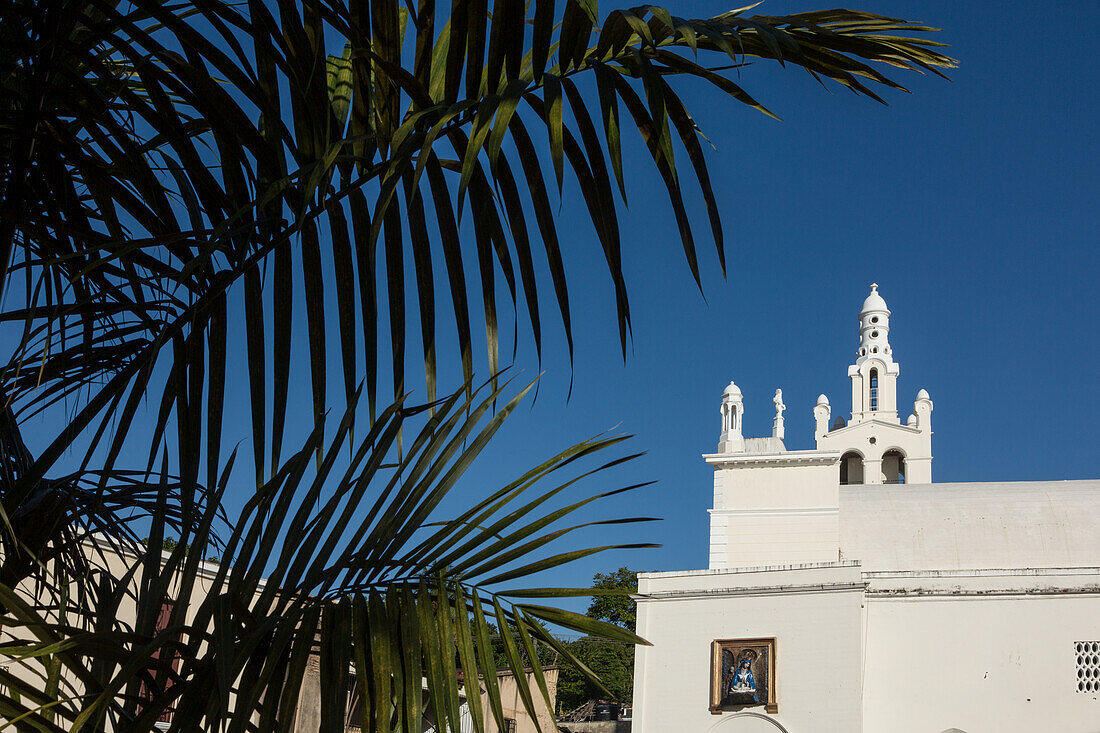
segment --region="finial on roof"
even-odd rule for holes
[[[870,291],[863,304],[861,310],[861,314],[873,311],[880,311],[889,315],[889,311],[884,300],[877,290],[878,286],[877,283],[872,283],[870,287]]]

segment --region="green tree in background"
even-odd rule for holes
[[[322,729],[341,729],[353,685],[369,731],[421,730],[426,694],[439,725],[460,728],[458,679],[483,676],[496,726],[504,726],[495,668],[515,670],[525,706],[547,691],[541,674],[532,690],[521,673],[543,644],[579,669],[582,655],[607,670],[607,685],[629,695],[626,650],[643,641],[626,627],[556,608],[545,599],[577,596],[585,589],[542,587],[537,574],[612,547],[546,548],[581,526],[650,520],[636,516],[583,523],[592,503],[624,492],[615,486],[565,493],[579,477],[608,483],[619,460],[603,456],[626,436],[601,436],[531,460],[529,470],[457,507],[446,500],[530,389],[504,381],[499,333],[511,325],[543,355],[545,327],[556,327],[572,360],[574,303],[566,275],[590,240],[571,233],[590,224],[614,290],[613,317],[625,358],[632,327],[619,218],[625,204],[624,145],[636,145],[668,192],[670,211],[631,214],[675,218],[688,270],[700,282],[699,228],[708,228],[723,273],[726,241],[699,131],[681,94],[688,86],[710,106],[728,100],[771,114],[742,87],[752,60],[783,63],[877,100],[882,89],[903,89],[878,68],[926,72],[953,65],[918,24],[845,9],[766,17],[742,9],[703,19],[680,18],[655,5],[601,13],[595,0],[177,0],[6,0],[0,19],[0,625],[18,640],[0,663],[0,717],[26,731],[150,731],[169,713],[173,730],[285,731],[293,726],[302,675],[317,661]],[[708,211],[705,225],[689,220],[683,193],[686,175]],[[222,558],[216,572],[198,577],[202,554],[187,547],[213,548]],[[584,211],[559,211],[565,185],[579,189]],[[121,577],[105,570],[107,548],[133,561]],[[546,631],[547,624],[591,638],[567,645]],[[471,705],[474,728],[487,727],[481,706]],[[485,355],[481,382],[474,377],[476,350]],[[291,395],[301,390],[309,405],[295,412]]]
[[[590,637],[583,637],[570,643],[568,647],[575,658],[594,673],[604,685],[601,689],[573,660],[565,659],[560,665],[558,692],[558,710],[565,713],[592,699],[602,699],[622,703],[631,703],[633,690],[634,645]],[[636,624],[636,603],[629,595],[637,591],[637,572],[624,567],[608,573],[595,573],[591,587],[598,592],[593,598],[586,613],[588,617],[613,624],[634,631]]]
[[[617,570],[606,574],[598,573],[593,576],[593,589],[606,592],[594,596],[585,615],[606,622],[634,631],[636,627],[636,603],[629,595],[637,592],[637,572],[626,567],[622,567]]]
[[[590,700],[604,700],[620,703],[632,702],[633,685],[634,645],[590,637],[583,637],[569,643],[569,651],[574,659],[563,659],[560,663],[558,687],[558,712],[564,713],[575,709]],[[578,662],[590,669],[603,685],[598,684],[582,670]]]

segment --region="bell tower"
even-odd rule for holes
[[[840,484],[931,483],[931,415],[933,404],[926,390],[920,390],[914,403],[913,412],[903,423],[899,418],[897,406],[897,381],[901,366],[894,360],[889,338],[891,313],[879,292],[877,283],[872,283],[859,313],[859,343],[855,363],[848,367],[852,396],[851,422],[839,421],[829,428],[831,410],[828,399],[822,394],[814,408],[816,446],[819,451],[833,450],[840,454],[838,469]]]
[[[860,342],[855,363],[848,370],[852,388],[852,405],[851,422],[855,424],[871,419],[900,425],[897,409],[897,379],[901,368],[893,359],[888,337],[890,312],[884,300],[878,292],[877,283],[872,283],[870,293],[866,298],[859,314],[859,328]]]

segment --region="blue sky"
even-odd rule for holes
[[[696,84],[681,85],[681,96],[712,143],[708,164],[726,229],[728,276],[722,279],[699,197],[688,193],[703,269],[703,294],[693,285],[661,180],[637,139],[625,145],[629,208],[620,217],[635,336],[625,364],[620,355],[611,283],[575,185],[567,179],[559,220],[574,311],[575,365],[571,373],[560,328],[547,329],[538,400],[520,409],[458,489],[450,506],[463,505],[574,442],[609,429],[636,435],[622,452],[645,451],[646,456],[586,484],[572,495],[653,479],[656,484],[596,507],[587,519],[633,514],[663,517],[660,523],[587,533],[571,544],[658,541],[662,549],[607,553],[548,575],[546,585],[584,584],[594,573],[624,565],[648,571],[705,567],[713,474],[699,456],[717,447],[719,394],[732,378],[744,390],[746,436],[770,435],[773,390],[785,391],[788,448],[812,448],[812,407],[819,393],[828,394],[836,416],[850,410],[846,370],[857,349],[856,314],[872,280],[893,311],[891,341],[900,368],[899,411],[924,387],[934,400],[933,476],[937,482],[1097,478],[1100,333],[1096,221],[1100,156],[1095,138],[1100,62],[1092,51],[1100,4],[1092,0],[1039,8],[1020,2],[864,0],[853,7],[928,23],[945,29],[936,36],[961,63],[950,80],[892,72],[913,94],[887,91],[888,108],[834,86],[827,91],[803,72],[761,62],[742,71],[740,84],[784,119],[778,122]],[[229,444],[249,433],[244,385],[230,394],[241,402],[225,433]],[[528,379],[540,372],[533,347],[522,326],[515,369]],[[667,3],[678,15],[702,17],[728,10],[730,5],[708,1]],[[769,1],[755,11],[775,15],[828,7],[830,3]],[[301,420],[309,419],[304,339],[295,368]],[[410,389],[423,398],[423,381],[416,373],[418,337],[409,336]],[[440,354],[453,354],[451,329],[442,325]],[[441,388],[457,386],[457,369],[442,369]],[[476,367],[483,376],[487,367],[478,345]]]
[[[617,477],[658,480],[631,499],[604,507],[607,514],[636,513],[664,517],[662,523],[606,535],[627,540],[644,537],[664,544],[662,549],[613,554],[586,562],[575,574],[621,565],[658,570],[705,567],[713,471],[698,457],[717,446],[719,394],[731,378],[745,391],[746,435],[770,435],[773,390],[784,389],[788,448],[812,448],[812,405],[822,391],[831,398],[835,416],[851,410],[846,369],[856,356],[856,314],[871,281],[877,282],[893,313],[891,341],[901,368],[898,409],[905,409],[921,387],[934,399],[933,475],[936,482],[1100,478],[1097,464],[1100,336],[1096,213],[1100,151],[1095,138],[1100,64],[1092,50],[1100,2],[1068,2],[1041,9],[1026,3],[866,0],[853,7],[930,23],[960,63],[950,80],[895,74],[914,94],[888,93],[889,108],[834,88],[828,93],[804,73],[761,64],[742,73],[742,85],[784,119],[781,123],[691,87],[684,97],[715,149],[708,159],[727,231],[728,278],[721,279],[713,252],[703,249],[705,302],[693,286],[660,181],[636,147],[631,166],[630,210],[622,216],[636,339],[626,364],[619,359],[610,286],[595,254],[594,236],[582,226],[575,236],[593,240],[573,249],[571,283],[580,317],[572,399],[564,401],[569,374],[560,359],[549,359],[535,409],[518,416],[493,450],[503,466],[536,446],[559,447],[576,437],[619,425],[647,455]],[[700,16],[728,9],[717,2],[669,3],[674,12]],[[771,0],[756,12],[782,14],[829,5]],[[703,209],[693,200],[695,221],[705,227]]]

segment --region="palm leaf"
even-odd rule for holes
[[[607,159],[625,203],[621,138],[636,129],[668,191],[690,271],[698,283],[701,266],[676,163],[677,145],[687,152],[722,264],[724,239],[697,127],[680,93],[680,76],[699,78],[722,96],[768,112],[744,87],[746,58],[772,59],[881,102],[883,90],[904,88],[881,69],[937,73],[955,63],[922,37],[928,26],[862,12],[835,10],[783,16],[748,16],[748,8],[707,19],[683,19],[651,6],[599,16],[595,0],[509,2],[455,1],[441,24],[433,2],[334,0],[231,3],[91,0],[64,5],[14,0],[0,25],[0,285],[0,325],[12,334],[0,371],[3,398],[0,608],[6,628],[26,631],[16,672],[0,671],[12,694],[0,696],[0,714],[32,730],[144,728],[171,706],[180,730],[224,722],[228,730],[287,729],[300,703],[297,680],[322,653],[325,725],[338,725],[349,664],[369,727],[386,731],[416,724],[422,676],[436,715],[458,727],[458,675],[469,687],[482,674],[496,719],[495,670],[486,646],[489,618],[514,625],[518,643],[504,648],[511,670],[540,643],[563,649],[536,620],[603,636],[619,633],[551,608],[512,605],[495,587],[609,548],[547,549],[578,527],[559,527],[588,500],[552,507],[571,482],[538,489],[543,478],[618,441],[601,437],[561,453],[451,519],[438,516],[448,496],[523,397],[503,400],[498,271],[512,301],[513,346],[519,342],[518,285],[539,357],[544,347],[545,267],[572,362],[572,313],[566,263],[584,238],[560,241],[546,178],[579,187],[614,287],[623,356],[632,332],[623,250]],[[421,334],[427,402],[410,404],[405,343],[416,328]],[[472,305],[481,300],[489,384],[476,389]],[[309,372],[311,410],[301,425],[289,404],[300,370]],[[451,361],[462,366],[464,387],[437,402],[438,374]],[[230,484],[256,486],[230,523],[223,498]],[[29,579],[41,590],[41,608],[19,603],[14,588]],[[222,444],[250,437],[252,460],[242,467]],[[32,421],[45,447],[33,456],[17,436]],[[108,554],[128,558],[130,571],[116,578],[103,569]],[[534,257],[525,220],[533,214],[546,258]],[[111,622],[124,597],[137,609],[130,625]],[[440,331],[454,324],[456,347],[440,354]],[[228,416],[247,412],[250,430],[235,436]],[[379,320],[388,319],[390,360],[384,366]],[[599,97],[599,125],[587,108],[585,83]],[[393,385],[394,405],[378,410],[380,385]],[[177,595],[167,626],[158,622],[167,592]],[[225,554],[221,566],[202,562],[207,546]],[[143,468],[121,466],[136,450],[147,456]],[[330,405],[329,382],[342,384],[340,404]],[[366,429],[354,432],[363,390]],[[159,553],[168,536],[179,538],[175,551]],[[467,197],[474,227],[462,228]],[[138,419],[146,402],[154,419]]]

